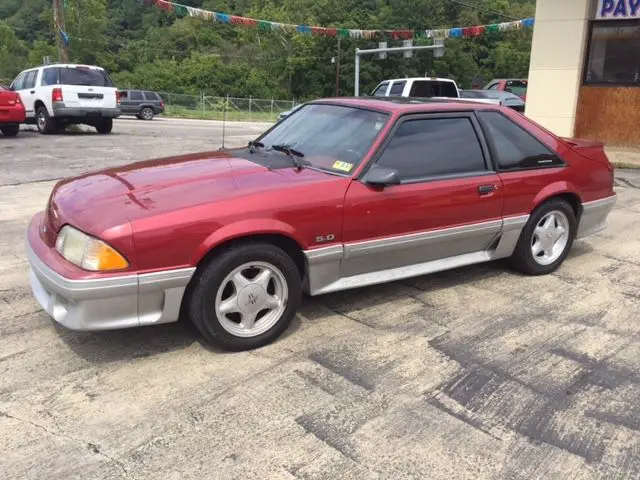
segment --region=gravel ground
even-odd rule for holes
[[[0,479],[214,478],[219,479],[543,479],[640,478],[640,174],[636,171],[617,171],[618,202],[605,233],[577,243],[563,267],[554,275],[532,278],[514,274],[502,263],[481,265],[376,287],[306,299],[294,324],[283,338],[268,347],[248,353],[226,354],[203,346],[198,335],[188,325],[178,324],[96,334],[71,332],[57,326],[42,312],[30,294],[23,245],[25,229],[30,216],[44,207],[54,179],[138,159],[219,148],[222,126],[215,122],[121,120],[110,137],[84,133],[47,137],[26,131],[17,139],[0,139]],[[247,142],[266,125],[227,125],[227,144]]]

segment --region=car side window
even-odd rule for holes
[[[406,81],[400,81],[396,82],[393,82],[393,83],[390,90],[389,96],[401,96],[403,92],[404,88],[406,84]]]
[[[499,171],[536,168],[565,165],[557,154],[500,112],[482,111],[477,113],[481,121],[489,142],[493,157],[497,159]]]
[[[143,97],[142,92],[138,91],[130,91],[128,99],[132,101],[142,101],[143,99]]]
[[[157,101],[158,99],[158,97],[156,93],[147,91],[145,91],[143,92],[146,99],[146,100]]]
[[[58,84],[58,68],[45,68],[43,72],[41,83],[42,86],[47,86],[54,85]]]
[[[499,86],[499,83],[497,82],[492,84],[487,88],[490,90],[498,90]]]
[[[487,170],[481,145],[470,117],[455,117],[420,119],[404,121],[397,129],[378,160],[377,165],[398,170],[403,182],[416,181],[433,177],[472,173],[483,173]]]
[[[388,85],[388,82],[384,82],[379,85],[374,91],[372,95],[374,96],[383,97],[385,96]]]
[[[432,95],[431,82],[424,80],[415,80],[412,85],[409,96],[414,97],[430,97],[434,95]]]
[[[21,90],[27,73],[23,72],[23,73],[19,74],[10,87],[10,89],[16,91]]]
[[[24,84],[22,88],[23,89],[30,89],[34,88],[36,83],[36,79],[38,72],[37,70],[34,70],[29,72],[25,78]]]

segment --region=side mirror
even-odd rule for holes
[[[401,179],[400,175],[397,170],[384,167],[373,166],[365,175],[363,179],[364,183],[376,186],[383,187],[401,184]]]

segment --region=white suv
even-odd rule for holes
[[[70,124],[85,124],[95,127],[99,133],[106,134],[111,132],[114,118],[118,117],[121,113],[119,106],[119,94],[106,71],[100,67],[83,65],[55,64],[25,70],[17,76],[10,88],[19,93],[26,110],[26,123],[35,124],[41,133],[54,133],[63,129]]]

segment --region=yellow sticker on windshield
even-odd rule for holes
[[[336,161],[333,165],[332,169],[342,170],[340,171],[349,172],[353,168],[353,164],[352,164],[345,162],[340,161]]]

